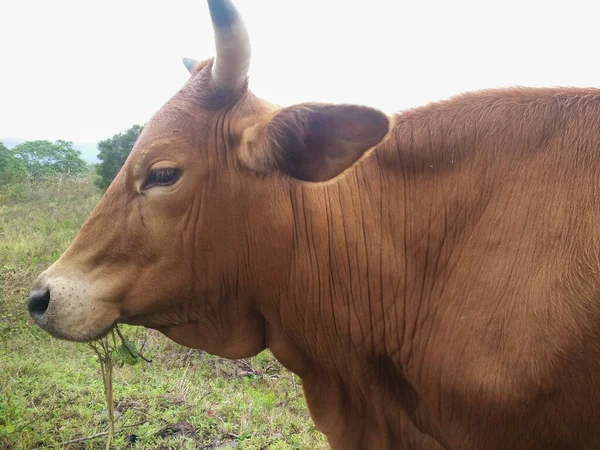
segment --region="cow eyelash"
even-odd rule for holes
[[[144,184],[144,189],[156,186],[168,186],[173,184],[179,179],[181,172],[179,169],[173,168],[163,168],[159,169],[155,169],[150,171]]]

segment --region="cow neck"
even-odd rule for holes
[[[278,211],[290,211],[289,229],[276,235],[289,237],[288,250],[278,256],[277,281],[271,278],[270,302],[264,302],[262,312],[266,321],[266,345],[283,364],[302,378],[312,415],[321,429],[326,430],[342,422],[353,422],[355,418],[348,415],[350,410],[359,415],[368,414],[373,418],[367,425],[382,436],[388,433],[390,442],[394,441],[392,430],[386,431],[386,411],[366,411],[370,406],[366,399],[387,395],[394,396],[393,406],[401,416],[411,412],[425,423],[432,423],[426,410],[419,410],[417,395],[406,378],[402,363],[415,357],[414,350],[404,336],[416,333],[416,323],[405,324],[403,318],[406,310],[415,309],[421,292],[408,288],[408,280],[426,267],[417,267],[418,262],[405,245],[406,233],[414,232],[404,218],[406,195],[401,177],[387,177],[381,172],[377,156],[373,155],[352,170],[329,183],[289,183],[287,205]],[[412,271],[397,269],[405,267],[413,263]],[[390,404],[390,399],[382,399],[381,404]]]

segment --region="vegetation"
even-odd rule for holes
[[[108,139],[102,141],[98,143],[99,152],[98,157],[101,161],[97,168],[98,179],[96,180],[96,184],[101,190],[106,190],[120,169],[123,165],[141,132],[143,127],[139,125],[135,125],[123,133],[119,133]]]
[[[73,143],[68,141],[58,140],[53,143],[49,141],[41,140],[24,142],[16,146],[11,150],[16,160],[20,162],[29,176],[38,178],[43,176],[58,175],[75,175],[86,171],[87,165],[81,158],[80,152],[73,147]]]
[[[1,141],[0,143],[0,185],[4,185],[16,182],[24,178],[26,175],[25,167],[20,160],[16,158],[12,151],[7,148]]]
[[[100,197],[102,192],[94,185],[95,174],[89,169],[84,174],[60,180],[56,177],[45,177],[0,189],[0,449],[62,448],[67,449],[104,449],[106,436],[84,439],[108,431],[108,416],[99,359],[87,345],[55,340],[34,324],[26,310],[25,301],[36,277],[64,251]],[[153,330],[123,326],[121,330],[127,341],[132,342],[151,362],[133,358],[121,346],[111,354],[114,367],[113,403],[116,423],[112,448],[159,449],[326,449],[325,439],[314,427],[309,418],[301,388],[295,377],[276,362],[268,350],[248,360],[230,361],[179,346]]]

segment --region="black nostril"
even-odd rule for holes
[[[28,307],[30,314],[37,317],[41,316],[45,313],[48,308],[50,300],[50,293],[48,289],[41,291],[33,291],[30,296],[28,300]]]

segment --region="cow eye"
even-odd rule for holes
[[[179,169],[173,168],[161,168],[157,169],[154,169],[149,172],[145,183],[144,184],[144,190],[155,186],[168,186],[173,184],[179,179],[181,172]]]

